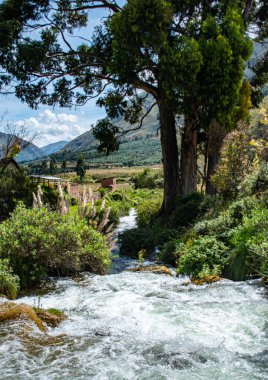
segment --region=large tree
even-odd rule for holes
[[[120,116],[131,123],[138,123],[138,129],[153,106],[158,104],[164,173],[164,198],[162,212],[169,213],[173,210],[178,192],[183,194],[196,189],[197,162],[196,158],[198,134],[215,120],[228,123],[233,113],[242,81],[244,62],[248,57],[250,50],[246,33],[248,16],[254,1],[230,0],[215,1],[211,0],[130,0],[126,1],[106,0],[83,1],[79,0],[4,0],[0,7],[0,64],[16,81],[16,95],[33,107],[43,104],[65,106],[82,105],[94,97],[98,98],[98,104],[106,108],[108,118],[97,125],[96,135],[102,139],[102,148],[108,152],[117,148],[120,137],[125,133],[114,126],[112,120]],[[184,115],[185,125],[182,132],[181,168],[179,164],[176,124],[178,115]],[[93,33],[89,34],[92,13],[101,9],[106,11]],[[144,115],[140,90],[152,95],[154,101]],[[1,75],[2,84],[7,84],[11,77]]]

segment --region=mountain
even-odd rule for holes
[[[50,155],[57,152],[62,149],[64,148],[64,146],[69,142],[64,140],[63,140],[61,141],[60,141],[53,143],[47,145],[42,147],[41,149],[44,153],[44,155]]]
[[[34,144],[30,143],[23,151],[16,156],[16,161],[19,162],[31,160],[44,156],[44,152]],[[0,132],[0,158],[3,154],[3,150],[7,144],[10,139],[11,135],[10,135],[6,133]],[[22,144],[26,143],[26,141],[22,139]]]
[[[29,146],[20,152],[15,158],[16,161],[19,162],[28,161],[43,157],[44,155],[42,149],[31,143],[30,142]]]
[[[249,61],[247,66],[246,73],[246,77],[251,79],[254,74],[251,69],[257,63],[259,59],[263,57],[266,51],[267,53],[268,49],[268,38],[261,43],[255,42],[254,44],[254,48],[252,56]]]
[[[153,138],[157,137],[159,128],[158,111],[158,107],[154,106],[150,113],[146,117],[141,128],[127,133],[122,140],[123,143],[126,142],[143,139]],[[68,143],[60,151],[84,152],[96,147],[100,144],[95,138],[91,130],[84,133]],[[127,123],[122,119],[117,120],[114,124],[121,128],[125,130],[130,130],[138,127],[138,124],[130,125],[132,124]],[[145,113],[147,109],[148,110],[152,103],[150,102],[153,101],[149,98],[145,103]]]

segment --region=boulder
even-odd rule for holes
[[[171,276],[174,276],[174,272],[170,269],[165,266],[161,265],[150,265],[146,266],[140,266],[133,268],[127,269],[133,272],[148,272],[158,274],[163,274]]]
[[[199,279],[200,278],[192,278],[191,281],[193,284],[198,285],[203,285],[207,283],[210,284],[222,280],[222,278],[216,275],[208,275],[210,276],[205,276]]]
[[[5,302],[0,305],[0,322],[7,322],[13,320],[24,320],[33,321],[39,329],[43,332],[47,332],[47,325],[54,327],[58,325],[61,322],[66,319],[65,315],[59,311],[55,309],[43,310],[44,309],[35,308],[29,305],[25,304],[17,304],[13,302]]]

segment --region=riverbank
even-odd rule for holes
[[[185,277],[174,277],[150,273],[135,273],[125,270],[138,262],[121,256],[113,259],[110,275],[103,276],[86,274],[79,280],[67,278],[55,279],[55,288],[41,297],[33,295],[18,299],[16,303],[26,303],[33,306],[38,304],[45,309],[54,308],[62,310],[69,318],[55,329],[49,328],[48,333],[54,339],[48,339],[33,327],[34,335],[30,338],[18,333],[18,321],[8,326],[0,325],[0,376],[2,380],[13,379],[16,372],[16,379],[89,379],[110,380],[185,379],[224,380],[228,379],[255,380],[267,380],[268,361],[267,357],[268,333],[266,319],[268,308],[267,290],[257,281],[236,282],[226,281],[201,286],[191,285],[185,286]],[[117,230],[134,227],[135,215],[133,209],[130,216],[122,218]]]

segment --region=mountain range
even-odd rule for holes
[[[37,147],[36,145],[32,143],[28,143],[24,140],[22,140],[22,145],[27,144],[27,147],[20,152],[16,157],[16,161],[18,162],[22,162],[29,161],[41,158],[45,156],[49,156],[50,155],[57,152],[65,146],[68,141],[61,141],[44,146],[41,148]],[[0,159],[2,155],[3,157],[3,151],[10,140],[11,135],[8,134],[3,132],[0,132]]]
[[[146,117],[144,120],[143,126],[139,129],[132,131],[131,130],[138,127],[138,124],[131,125],[131,124],[125,122],[122,118],[116,121],[115,123],[119,128],[130,131],[122,138],[122,142],[137,140],[151,137],[154,138],[156,137],[159,127],[158,112],[158,107],[154,106],[150,113]],[[61,150],[62,151],[83,152],[97,147],[99,143],[98,142],[93,135],[91,130],[84,133],[71,141],[64,146]],[[151,100],[149,96],[145,103],[145,112],[151,105]]]

